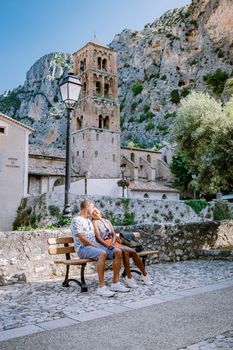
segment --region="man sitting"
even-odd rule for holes
[[[130,291],[119,282],[119,276],[121,265],[122,254],[121,250],[117,248],[109,249],[97,243],[95,239],[94,228],[91,221],[88,217],[92,212],[94,208],[94,204],[88,200],[83,200],[80,204],[80,213],[73,218],[70,226],[72,234],[74,241],[74,246],[76,251],[78,255],[81,259],[92,259],[97,261],[96,265],[98,277],[98,285],[97,294],[103,296],[109,297],[114,295],[114,292],[126,292]],[[106,259],[113,259],[113,280],[109,290],[104,284],[104,279],[105,263]]]

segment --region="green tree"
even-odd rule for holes
[[[173,174],[175,179],[174,180],[174,186],[179,188],[183,190],[183,191],[187,193],[188,188],[192,180],[192,175],[189,168],[186,160],[182,152],[177,149],[175,153],[172,158],[172,162],[170,166],[171,171]]]
[[[218,101],[206,94],[200,93],[193,93],[181,101],[181,106],[178,112],[174,127],[174,138],[182,155],[186,161],[189,172],[197,174],[197,188],[204,192],[215,193],[220,190],[223,191],[228,191],[233,189],[233,96],[223,109],[222,105]]]

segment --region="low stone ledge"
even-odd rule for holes
[[[202,250],[197,250],[197,253],[198,257],[203,258],[210,258],[216,260],[216,259],[221,260],[228,260],[233,261],[233,249],[200,249]]]
[[[142,234],[140,240],[144,249],[160,250],[160,254],[151,257],[149,262],[153,263],[160,262],[171,262],[196,258],[200,257],[199,250],[229,246],[233,246],[233,221],[227,222],[215,222],[189,223],[181,225],[163,224],[156,224],[136,225],[125,227],[122,226],[116,227],[116,231],[126,231],[131,232],[138,231]],[[56,265],[52,262],[57,258],[48,254],[48,247],[47,240],[51,237],[60,237],[70,235],[70,230],[68,229],[52,230],[18,231],[6,232],[0,232],[0,285],[25,281],[30,281],[48,279],[64,276],[65,269],[64,266]],[[79,273],[77,265],[71,268],[71,274],[76,275]],[[96,269],[94,265],[88,263],[87,272]]]

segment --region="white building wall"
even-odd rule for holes
[[[128,193],[128,197],[130,198],[134,198],[145,199],[144,195],[148,195],[149,196],[145,198],[149,199],[162,200],[162,198],[164,194],[168,197],[166,199],[171,201],[175,201],[179,200],[179,193],[165,192],[158,192],[134,191],[129,190]]]
[[[5,128],[5,133],[0,135],[0,178],[0,231],[12,230],[12,224],[15,218],[17,209],[22,198],[27,194],[28,172],[28,137],[29,131],[26,129],[10,121],[5,121],[0,118],[0,126]]]
[[[117,185],[117,182],[119,179],[84,179],[71,183],[71,187],[70,191],[72,194],[83,195],[87,194],[92,196],[97,195],[109,196],[114,197],[121,197],[122,195],[122,188]],[[55,192],[64,192],[64,185],[60,186],[56,186]],[[85,187],[87,191],[85,192]],[[86,181],[86,185],[85,185],[85,181]]]

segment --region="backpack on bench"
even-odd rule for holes
[[[141,252],[143,250],[143,246],[142,245],[135,236],[134,233],[128,232],[122,232],[118,235],[120,235],[121,244],[124,245],[125,245],[133,249],[137,252]]]

